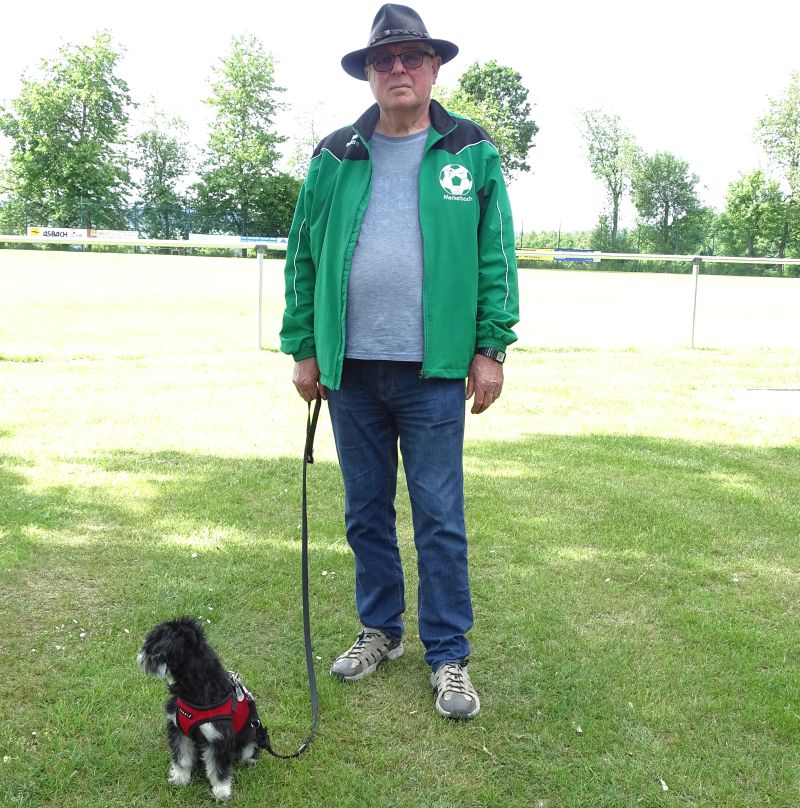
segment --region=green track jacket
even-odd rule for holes
[[[498,152],[485,131],[471,121],[448,112],[434,100],[430,109],[431,124],[419,174],[419,199],[424,265],[423,281],[424,377],[466,378],[476,347],[503,348],[517,340],[512,328],[518,321],[518,296],[513,223]],[[379,118],[379,107],[374,105],[352,126],[335,131],[317,146],[299,197],[288,241],[285,271],[286,303],[281,332],[281,350],[298,361],[316,355],[322,384],[336,390],[340,385],[345,348],[346,302],[351,261],[370,194],[371,176],[370,141]]]

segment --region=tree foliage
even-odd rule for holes
[[[762,256],[776,256],[786,214],[786,201],[777,181],[768,179],[761,170],[754,170],[729,185],[725,209],[719,218],[717,228],[720,239],[720,252],[725,255]]]
[[[694,252],[700,248],[704,240],[704,229],[708,221],[708,214],[700,203],[696,189],[699,180],[697,176],[689,171],[688,163],[667,152],[662,152],[642,157],[632,177],[632,194],[640,222],[639,235],[644,247],[656,253],[671,254]]]
[[[628,230],[617,225],[616,230],[612,230],[612,224],[607,214],[601,214],[595,227],[591,232],[589,248],[603,252],[632,252],[636,251],[630,239]]]
[[[530,164],[526,161],[539,126],[530,118],[531,106],[528,100],[529,91],[523,86],[521,74],[509,67],[502,66],[493,60],[481,66],[476,60],[461,77],[454,91],[437,88],[436,97],[448,109],[471,119],[483,127],[493,139],[500,153],[502,168],[507,181],[511,180],[515,173],[530,171]]]
[[[604,217],[603,230],[608,232],[606,248],[610,250],[619,249],[617,244],[618,236],[620,206],[623,198],[630,185],[632,175],[639,159],[638,149],[632,135],[622,126],[619,116],[605,113],[597,109],[593,109],[580,112],[581,128],[586,144],[589,163],[593,175],[604,183],[608,202],[608,216]]]
[[[138,216],[137,227],[150,238],[180,238],[184,236],[184,219],[183,210],[186,204],[186,198],[180,187],[190,169],[190,151],[187,139],[187,126],[179,117],[169,118],[154,108],[147,128],[135,137],[132,164],[140,175],[136,186],[138,193],[138,205],[142,205],[142,213]]]
[[[769,111],[758,121],[756,129],[761,144],[771,163],[788,189],[785,201],[786,211],[779,240],[777,256],[784,257],[789,246],[800,238],[800,71],[794,71],[791,75],[789,84],[783,93],[777,97],[769,99]]]
[[[119,226],[123,221],[122,208],[130,180],[123,151],[131,101],[126,82],[115,74],[121,54],[113,45],[109,33],[98,33],[89,45],[69,45],[61,48],[59,60],[41,63],[41,79],[22,78],[22,93],[0,112],[0,129],[11,141],[8,185],[12,195],[26,201],[30,214],[41,224],[52,223],[61,226]]]
[[[292,148],[288,160],[289,173],[294,177],[302,181],[306,177],[313,152],[325,133],[325,127],[320,123],[328,118],[325,101],[318,101],[309,109],[297,116],[296,121],[299,131],[291,143]]]
[[[215,112],[204,163],[199,173],[201,181],[196,184],[196,225],[206,230],[233,230],[242,234],[279,235],[288,232],[292,216],[285,216],[285,200],[300,185],[291,177],[280,175],[276,167],[279,156],[278,146],[286,139],[275,132],[274,117],[283,105],[278,99],[284,89],[275,84],[274,59],[253,35],[233,38],[230,52],[215,69],[216,80],[211,83],[212,95],[206,100]]]
[[[769,99],[769,111],[758,121],[756,130],[763,148],[773,165],[787,184],[792,195],[800,197],[800,71],[794,71],[791,75],[790,83],[782,95]]]

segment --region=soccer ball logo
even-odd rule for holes
[[[472,176],[465,166],[458,164],[449,164],[442,169],[439,176],[439,180],[440,184],[446,193],[455,196],[463,196],[469,193],[473,185],[473,181]]]

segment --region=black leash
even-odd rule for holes
[[[307,466],[313,463],[313,443],[322,401],[321,397],[317,397],[312,416],[311,402],[308,403],[308,415],[302,474],[302,562],[302,595],[305,650],[307,671],[309,684],[312,719],[310,732],[300,747],[293,754],[279,754],[273,750],[266,727],[260,724],[257,733],[259,745],[276,758],[289,759],[298,757],[307,750],[315,735],[318,719],[318,696],[315,676],[311,641],[310,622],[308,543],[307,494]]]

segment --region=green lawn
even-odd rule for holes
[[[600,339],[540,348],[531,324],[509,359],[504,397],[485,416],[469,416],[465,465],[475,612],[471,672],[484,708],[476,721],[458,725],[437,717],[415,628],[415,564],[409,512],[401,485],[399,527],[409,590],[407,652],[364,682],[344,686],[325,675],[331,660],[354,639],[353,569],[342,526],[342,492],[327,416],[323,413],[310,486],[312,624],[322,713],[317,739],[303,758],[287,763],[264,757],[254,769],[237,770],[233,803],[242,806],[520,806],[542,808],[657,806],[797,806],[800,802],[799,730],[800,450],[800,347],[689,350],[677,344],[609,347]],[[0,804],[11,806],[160,806],[214,804],[204,776],[182,791],[170,788],[162,712],[164,685],[138,672],[134,656],[148,627],[183,613],[198,615],[227,664],[243,673],[278,749],[291,752],[305,736],[309,720],[300,605],[300,465],[306,409],[290,386],[291,360],[273,350],[280,274],[270,267],[265,328],[269,350],[254,352],[254,262],[132,257],[118,264],[72,253],[51,263],[0,250],[0,551],[0,701]],[[523,282],[523,307],[534,284],[560,281],[531,271]]]

